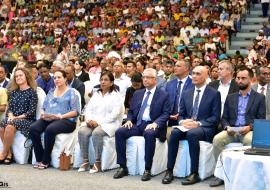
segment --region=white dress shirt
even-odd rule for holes
[[[5,81],[4,79],[4,81],[0,83],[0,87],[1,87],[5,88],[3,86]]]
[[[227,84],[224,84],[220,81],[218,89],[219,93],[220,91],[221,97],[221,107],[222,105],[221,110],[221,116],[223,113],[224,106],[227,96],[228,95],[231,82],[230,80]]]
[[[142,120],[147,121],[151,121],[150,112],[150,107],[153,97],[154,94],[156,90],[156,87],[154,87],[154,88],[150,90],[151,94],[150,93],[149,98],[147,102],[147,105],[143,114],[142,119]],[[146,89],[143,99],[142,103],[143,103],[145,98],[146,98],[147,94],[147,93],[149,90]]]
[[[259,84],[258,85],[257,92],[260,93],[262,92],[262,87],[264,87],[264,93],[263,93],[266,97],[267,88],[267,84],[263,86]]]
[[[199,95],[199,99],[198,108],[199,110],[200,103],[204,92],[207,85],[206,84],[204,85],[200,88],[195,87],[193,99],[193,107],[194,105],[196,96],[198,92],[197,91],[197,90],[201,90]]]

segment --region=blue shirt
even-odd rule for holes
[[[44,102],[43,105],[43,109],[45,114],[65,114],[72,111],[76,111],[78,114],[79,115],[80,114],[81,106],[80,107],[81,104],[79,98],[74,89],[70,88],[69,88],[62,97],[55,97],[54,94],[54,90],[50,90],[46,97]],[[73,117],[75,118],[69,118],[70,121],[74,121],[75,122],[77,117]]]
[[[44,80],[39,76],[36,80],[38,86],[42,88],[47,95],[50,90],[55,88],[55,86],[54,82],[53,77],[50,76],[49,80],[47,81]]]
[[[250,95],[251,91],[250,90],[246,96],[242,96],[239,91],[239,95],[238,107],[237,114],[237,119],[235,125],[236,127],[240,127],[246,125],[245,116],[246,110]]]

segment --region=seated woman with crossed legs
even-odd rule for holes
[[[36,84],[31,75],[25,68],[16,68],[9,88],[8,100],[8,108],[6,113],[6,117],[0,125],[0,135],[3,145],[3,150],[0,154],[0,164],[4,163],[5,164],[11,164],[13,155],[12,157],[11,147],[13,143],[16,131],[19,131],[27,138],[29,134],[29,130],[31,123],[35,122],[36,116],[36,110],[38,99],[36,91]]]

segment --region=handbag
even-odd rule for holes
[[[66,147],[62,151],[59,157],[59,169],[63,171],[66,171],[70,169],[71,168],[72,156],[74,149],[75,144],[77,137],[77,135],[73,135],[73,137],[69,139],[69,143],[68,141],[67,144],[63,147]],[[76,132],[75,134],[77,134]]]
[[[64,151],[60,154],[59,161],[60,159],[59,169],[65,171],[65,170],[69,170],[70,169],[71,159],[71,155],[67,155]]]

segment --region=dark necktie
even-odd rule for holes
[[[151,93],[152,92],[148,91],[146,97],[144,99],[140,109],[139,113],[137,117],[137,126],[141,124],[143,115],[145,110],[146,109],[148,100]]]
[[[192,113],[192,118],[193,120],[197,120],[198,110],[199,106],[199,102],[200,92],[202,90],[197,90],[197,94],[195,98],[195,102],[194,103]]]
[[[264,94],[265,89],[262,85],[261,90],[261,94]]]
[[[173,113],[176,114],[179,112],[179,109],[181,97],[181,87],[182,81],[179,81],[178,84],[176,92],[176,100],[175,98]]]

